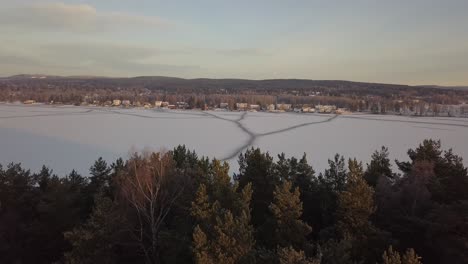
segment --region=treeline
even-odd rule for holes
[[[396,162],[400,174],[392,170],[388,150],[384,147],[373,154],[370,163],[365,166],[355,159],[347,160],[337,154],[323,173],[316,173],[308,163],[305,155],[299,159],[279,155],[277,159],[258,149],[250,149],[239,156],[239,170],[232,178],[229,174],[229,165],[216,159],[210,160],[180,146],[169,152],[134,154],[126,161],[119,159],[109,165],[100,157],[91,168],[89,178],[72,171],[69,175],[58,177],[46,166],[38,173],[32,173],[15,163],[0,169],[0,263],[237,263],[279,263],[283,264],[330,263],[383,263],[387,264],[440,263],[466,263],[468,259],[468,174],[461,158],[450,151],[443,151],[439,141],[425,140],[418,148],[408,150],[409,162]]]
[[[191,108],[202,108],[205,104],[212,107],[217,106],[221,103],[228,103],[233,110],[235,103],[243,102],[265,106],[274,103],[286,103],[296,105],[304,105],[329,104],[355,111],[376,111],[380,112],[397,111],[404,107],[408,108],[438,105],[453,105],[468,101],[468,92],[463,90],[455,90],[429,87],[337,81],[289,80],[262,80],[258,81],[250,80],[224,79],[186,79],[162,77],[110,78],[89,77],[85,78],[62,77],[32,78],[30,76],[18,76],[9,78],[0,78],[0,101],[19,101],[32,100],[44,103],[52,102],[56,103],[77,104],[85,103],[102,105],[114,99],[129,100],[133,103],[152,103],[156,100],[168,101],[172,104],[183,101],[188,103]]]

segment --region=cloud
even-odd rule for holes
[[[100,12],[90,5],[84,4],[68,4],[56,2],[58,3],[48,3],[34,4],[3,8],[0,12],[0,27],[7,27],[16,29],[49,31],[55,31],[59,30],[77,33],[88,33],[93,32],[95,33],[109,31],[118,31],[127,28],[136,29],[134,30],[143,29],[166,28],[172,25],[169,21],[156,17],[114,12]]]
[[[216,50],[217,53],[222,55],[229,56],[236,56],[234,57],[241,56],[267,56],[272,55],[272,53],[264,51],[264,50],[252,48],[237,48],[235,49],[220,49]]]
[[[199,71],[200,67],[195,64],[189,64],[179,61],[160,59],[158,54],[166,53],[166,51],[151,47],[110,43],[112,42],[82,43],[73,42],[65,43],[53,43],[49,44],[45,43],[40,44],[32,43],[19,43],[15,49],[8,48],[10,42],[4,42],[0,41],[0,71],[1,75],[10,75],[22,73],[40,73],[58,75],[97,75],[120,76],[151,75],[179,75],[184,76]]]

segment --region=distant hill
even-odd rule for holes
[[[39,80],[84,81],[100,81],[108,83],[137,84],[143,84],[158,86],[188,86],[200,88],[204,87],[208,88],[212,87],[228,89],[232,87],[239,88],[280,88],[284,89],[295,88],[299,89],[308,88],[316,86],[331,86],[335,87],[340,86],[361,86],[366,87],[373,86],[396,87],[409,87],[406,85],[401,85],[377,83],[356,82],[340,80],[320,80],[298,79],[270,79],[260,80],[238,79],[233,78],[219,79],[201,78],[187,79],[174,77],[158,76],[142,76],[126,78],[122,77],[83,76],[57,76],[38,74],[22,74],[1,78],[4,80]]]
[[[162,90],[168,92],[181,93],[222,93],[226,92],[233,93],[244,93],[271,94],[294,93],[294,91],[300,91],[304,96],[309,92],[319,92],[334,96],[342,95],[347,96],[379,96],[390,97],[396,94],[411,94],[414,96],[423,96],[433,93],[438,93],[449,90],[463,92],[468,91],[468,87],[447,87],[431,85],[411,86],[407,85],[376,83],[357,82],[338,80],[281,79],[252,80],[244,79],[217,79],[203,78],[187,79],[174,77],[158,76],[142,76],[126,78],[122,77],[76,76],[57,76],[37,74],[23,74],[4,78],[0,78],[0,82],[9,82],[21,87],[60,87],[66,84],[78,89],[86,89],[86,90],[103,88],[110,89],[132,89],[139,88],[151,90]]]
[[[447,86],[431,85],[419,85],[416,87],[425,87],[430,88],[447,89],[464,90],[468,90],[468,86]]]

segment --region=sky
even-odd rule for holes
[[[407,84],[468,85],[468,0],[357,0],[351,1],[339,0],[185,0],[92,0],[86,1],[0,0],[0,76],[20,74],[78,75],[130,77],[135,76],[170,76],[188,78],[243,78],[254,79],[297,78],[321,80],[344,80]]]

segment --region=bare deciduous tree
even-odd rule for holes
[[[127,169],[124,175],[120,175],[119,181],[121,197],[133,209],[138,225],[132,228],[132,233],[139,243],[139,245],[144,254],[147,263],[158,263],[159,234],[166,218],[178,197],[181,195],[184,188],[184,184],[177,176],[174,172],[174,162],[170,153],[152,153],[144,156],[135,155],[126,163]]]

